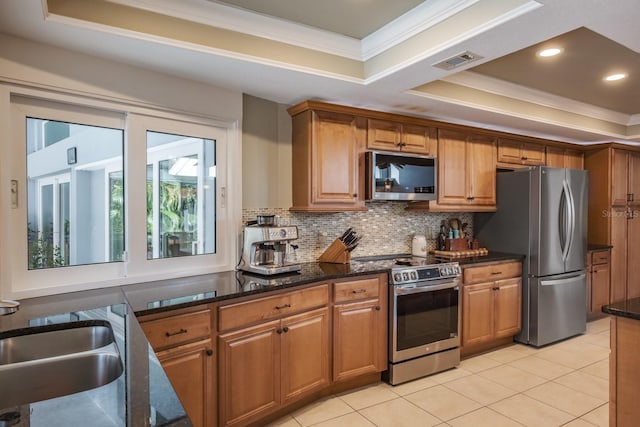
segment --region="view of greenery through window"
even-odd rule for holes
[[[125,206],[126,182],[123,171],[124,130],[27,117],[27,172],[28,178],[27,197],[29,269],[36,269],[124,261],[126,232]],[[215,201],[216,197],[216,149],[214,140],[147,131],[147,259],[153,259],[216,253]]]
[[[215,141],[207,139],[189,137],[156,132],[147,132],[147,258],[150,259],[215,253],[215,194],[216,184]]]
[[[37,269],[118,261],[122,260],[124,237],[122,183],[124,130],[55,121],[37,118],[26,118],[27,169],[28,261],[29,269]]]

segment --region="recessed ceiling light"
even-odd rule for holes
[[[615,81],[623,79],[627,77],[627,74],[625,73],[615,73],[613,74],[608,75],[603,79],[606,81]]]
[[[543,57],[548,57],[555,56],[561,53],[563,49],[557,48],[549,48],[538,52],[538,56]]]

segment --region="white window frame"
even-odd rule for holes
[[[45,100],[32,98],[33,89],[23,94],[19,89],[12,92],[9,108],[12,145],[6,151],[15,159],[6,178],[19,182],[19,200],[17,208],[8,209],[8,219],[11,225],[7,233],[13,248],[0,250],[4,256],[10,272],[4,275],[10,286],[4,288],[3,297],[15,299],[148,281],[234,270],[237,254],[237,224],[234,218],[241,216],[241,191],[234,191],[232,198],[227,198],[229,185],[241,189],[241,155],[238,123],[187,115],[175,112],[156,110],[77,96],[63,96],[64,103],[53,93],[45,93]],[[32,270],[28,269],[27,243],[26,146],[26,132],[24,124],[27,117],[32,117],[106,127],[124,129],[125,229],[125,249],[125,261]],[[147,260],[146,233],[146,130],[215,140],[217,169],[216,184],[216,254]],[[36,91],[40,96],[44,91]],[[134,230],[144,230],[136,234]]]
[[[44,230],[44,224],[42,224],[42,187],[49,185],[52,185],[53,206],[52,205],[53,222],[52,226],[53,232],[52,239],[54,247],[58,246],[62,247],[61,242],[60,198],[60,184],[71,182],[71,173],[64,173],[56,175],[44,177],[37,180],[36,185],[37,189],[36,194],[36,209],[38,212],[39,219],[38,230]],[[73,211],[74,207],[70,205],[70,210]]]

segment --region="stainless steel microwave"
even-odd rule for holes
[[[366,200],[436,200],[437,178],[437,163],[436,158],[404,153],[393,153],[374,151],[367,151],[365,155],[365,183],[366,189],[365,194]]]

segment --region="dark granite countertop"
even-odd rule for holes
[[[603,306],[602,311],[605,313],[617,316],[640,320],[640,298],[634,298],[628,300]]]
[[[612,249],[613,247],[612,245],[598,244],[593,244],[589,243],[587,249],[589,251],[595,251]]]
[[[233,271],[70,293],[22,300],[20,310],[12,315],[0,316],[0,337],[2,332],[48,324],[82,320],[107,320],[112,324],[125,371],[115,382],[95,389],[60,398],[23,405],[17,408],[3,408],[0,401],[0,414],[13,410],[22,413],[24,425],[37,424],[37,420],[46,416],[47,422],[70,426],[85,426],[87,419],[105,419],[108,426],[143,425],[151,418],[153,425],[191,425],[135,316],[143,315],[234,298],[271,292],[275,290],[360,275],[386,273],[396,265],[394,259],[374,257],[356,260],[348,264],[304,263],[299,273],[267,277]],[[463,265],[468,265],[511,260],[522,260],[524,256],[493,252],[486,256],[451,259]],[[95,405],[98,400],[107,404]]]

